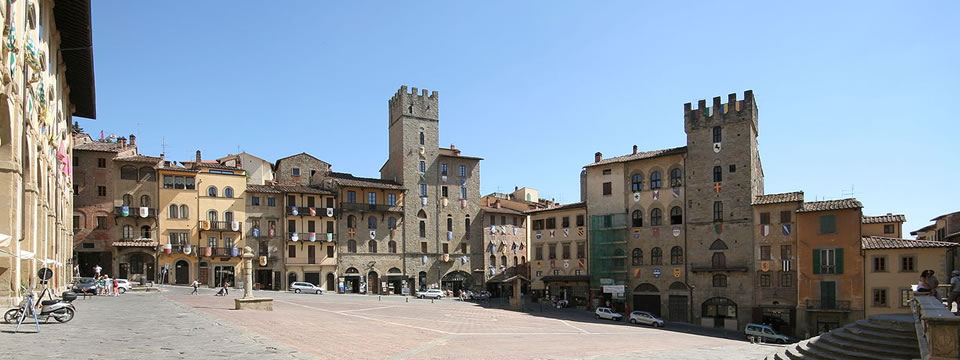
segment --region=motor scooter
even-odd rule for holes
[[[45,322],[52,318],[61,323],[65,323],[70,321],[75,317],[76,309],[72,303],[77,297],[76,293],[69,291],[62,293],[61,299],[45,300],[40,301],[40,309],[34,309],[37,314],[37,319]],[[7,323],[15,323],[20,319],[28,303],[27,298],[35,298],[36,295],[32,293],[22,300],[18,307],[8,310],[4,315],[4,321]],[[32,315],[27,314],[28,317]]]

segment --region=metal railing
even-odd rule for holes
[[[218,221],[200,220],[199,225],[201,231],[219,231],[238,232],[242,232],[243,224],[238,222],[235,230],[233,227],[233,222],[229,221]]]
[[[345,210],[366,211],[393,212],[402,212],[403,210],[402,206],[393,206],[381,204],[352,203],[341,203],[341,208]]]
[[[823,310],[836,310],[849,311],[851,308],[851,301],[845,300],[824,301],[820,300],[806,300],[806,309]]]
[[[339,209],[335,208],[317,207],[313,207],[311,208],[315,210],[313,216],[310,211],[311,207],[305,207],[300,206],[296,207],[298,213],[294,214],[293,211],[294,206],[287,206],[286,209],[286,214],[293,216],[311,216],[324,217],[328,216],[328,208],[332,210],[332,215],[329,215],[335,217],[339,214]]]
[[[127,206],[127,215],[123,215],[123,206],[116,206],[115,209],[115,215],[121,217],[141,217],[140,212],[140,207],[132,206]],[[148,208],[148,213],[147,218],[157,218],[157,208]]]
[[[292,241],[336,241],[336,233],[327,233],[321,232],[309,233],[297,232],[295,233],[287,233],[286,239]],[[310,235],[313,234],[313,236]],[[310,239],[313,238],[313,240]]]

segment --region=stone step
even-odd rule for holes
[[[883,341],[906,342],[916,343],[917,339],[915,334],[894,334],[881,331],[877,331],[871,328],[866,328],[858,326],[856,327],[848,328],[847,331],[855,335],[879,341]]]
[[[916,332],[915,328],[896,327],[880,323],[877,323],[866,320],[859,320],[854,323],[857,327],[868,330],[881,333],[904,337],[916,337]]]
[[[855,327],[845,328],[832,332],[834,336],[844,340],[858,343],[868,347],[881,346],[903,350],[918,354],[918,350],[919,346],[916,337],[907,339],[889,336],[878,336],[881,334],[868,334],[862,329]]]
[[[908,318],[898,318],[894,319],[876,316],[866,319],[866,321],[873,324],[887,326],[893,328],[900,329],[904,331],[915,331],[915,324],[914,320],[912,316]]]
[[[835,348],[857,354],[870,355],[871,358],[876,357],[903,359],[910,359],[915,357],[919,357],[919,351],[913,351],[896,346],[892,346],[880,343],[864,343],[847,339],[838,335],[844,331],[835,330],[820,336],[817,345],[823,344],[831,346]]]
[[[810,346],[810,341],[817,339],[816,337],[808,340],[805,340],[795,345],[797,351],[801,356],[802,359],[822,360],[836,360],[838,359],[835,355],[827,353],[817,348]]]
[[[796,346],[791,345],[785,349],[785,354],[787,358],[787,359],[794,360],[801,360],[805,359],[801,352],[798,350]]]
[[[829,333],[820,336],[817,340],[809,343],[809,348],[813,348],[828,354],[830,359],[859,360],[872,360],[901,359],[899,358],[891,357],[872,351],[866,351],[855,349],[846,349],[833,343],[828,340],[830,338]]]

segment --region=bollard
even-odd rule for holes
[[[748,339],[749,340],[751,344],[755,344],[755,337],[753,336],[749,336]]]
[[[405,300],[406,303],[410,302],[409,301],[409,297],[406,297]]]
[[[431,303],[434,303],[434,300],[436,299],[431,298]]]
[[[382,301],[382,296],[378,296],[378,301]]]

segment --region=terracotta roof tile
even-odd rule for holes
[[[348,173],[331,172],[326,176],[332,178],[342,186],[348,186],[373,188],[404,190],[403,186],[393,181],[380,179],[370,178],[356,177]]]
[[[912,235],[916,235],[918,234],[916,233],[929,231],[935,229],[936,225],[937,224],[933,224],[926,226],[914,231],[911,231],[910,234]]]
[[[159,163],[162,159],[158,157],[155,157],[143,155],[132,155],[134,156],[120,157],[114,160],[121,161],[129,162],[148,163],[155,164]]]
[[[781,193],[776,194],[758,195],[754,197],[753,205],[759,205],[780,203],[791,202],[802,202],[804,198],[804,193],[801,191],[797,192]]]
[[[863,250],[882,249],[924,248],[943,248],[960,246],[958,243],[924,240],[918,240],[872,236],[863,236],[861,242],[861,246]]]
[[[518,215],[523,215],[524,213],[516,210],[500,207],[502,208],[491,207],[485,206],[481,206],[481,211],[488,213],[498,213]]]
[[[802,208],[797,212],[804,212],[825,211],[832,210],[851,209],[862,208],[863,204],[854,198],[848,198],[848,199],[807,202],[804,203]]]
[[[528,214],[550,211],[567,210],[577,208],[584,208],[586,207],[584,202],[578,202],[574,203],[571,203],[554,207],[542,209],[533,209],[524,212]]]
[[[584,167],[589,167],[615,163],[627,162],[637,160],[679,154],[683,154],[687,152],[687,146],[656,150],[643,152],[639,152],[636,154],[632,154],[610,158],[601,160],[601,161],[585,165]]]
[[[111,152],[119,152],[134,148],[134,146],[111,142],[105,142],[95,141],[93,142],[87,143],[74,146],[74,150],[88,151]]]
[[[888,215],[872,216],[862,216],[862,224],[873,224],[895,222],[906,222],[905,215],[901,214],[886,214]]]
[[[271,185],[247,185],[246,192],[261,193],[273,193],[278,194],[282,192]]]
[[[333,192],[326,190],[308,186],[296,185],[274,185],[273,187],[280,191],[287,193],[293,193],[316,194],[328,194],[326,195],[333,194]]]
[[[159,243],[155,241],[121,241],[119,242],[113,242],[111,246],[118,247],[156,247]]]

